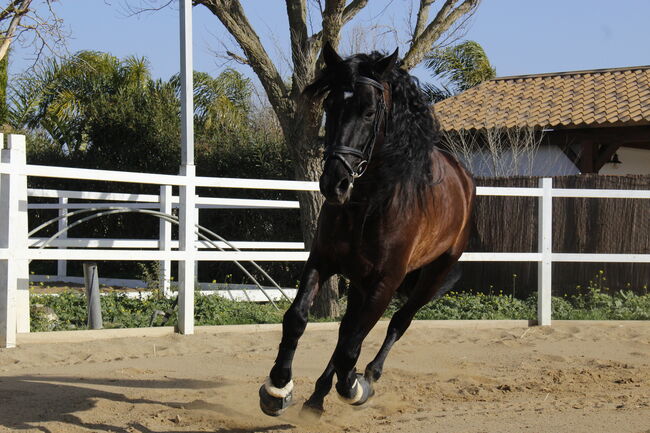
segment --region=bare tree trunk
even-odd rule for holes
[[[295,127],[285,135],[294,162],[295,178],[298,180],[317,181],[321,173],[322,150],[317,128],[313,126],[314,121],[305,120],[292,122]],[[324,200],[320,192],[302,192],[297,195],[300,204],[301,226],[304,242],[307,248],[311,248],[316,232],[321,207]],[[322,285],[310,310],[313,315],[320,318],[328,317],[332,318],[340,315],[338,285],[338,277],[334,276]],[[316,108],[313,114],[319,118]]]

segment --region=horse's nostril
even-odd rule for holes
[[[342,194],[348,191],[350,183],[348,179],[345,178],[341,180],[337,186],[337,192],[341,193]]]

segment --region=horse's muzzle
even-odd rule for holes
[[[332,205],[341,205],[346,204],[349,200],[352,192],[353,184],[353,179],[347,173],[337,176],[330,176],[326,171],[320,176],[319,186],[321,192],[325,198],[326,202]]]

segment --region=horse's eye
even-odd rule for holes
[[[364,115],[365,118],[368,119],[372,119],[374,117],[375,113],[375,111],[373,110],[369,111],[367,111]]]

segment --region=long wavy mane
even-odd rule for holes
[[[385,203],[393,197],[403,205],[424,203],[424,195],[428,189],[436,180],[432,171],[431,156],[436,146],[440,142],[439,129],[432,113],[432,109],[420,87],[417,79],[401,68],[401,61],[382,80],[389,83],[391,91],[391,106],[389,110],[385,141],[373,158],[381,161],[378,171],[378,176],[371,178],[359,178],[358,183],[374,182],[378,194],[370,199],[376,204]],[[322,75],[303,91],[307,97],[317,98],[334,89],[352,90],[357,77],[364,76],[379,80],[372,67],[378,60],[386,57],[385,53],[374,52],[370,54],[356,54],[335,65],[324,69]]]

